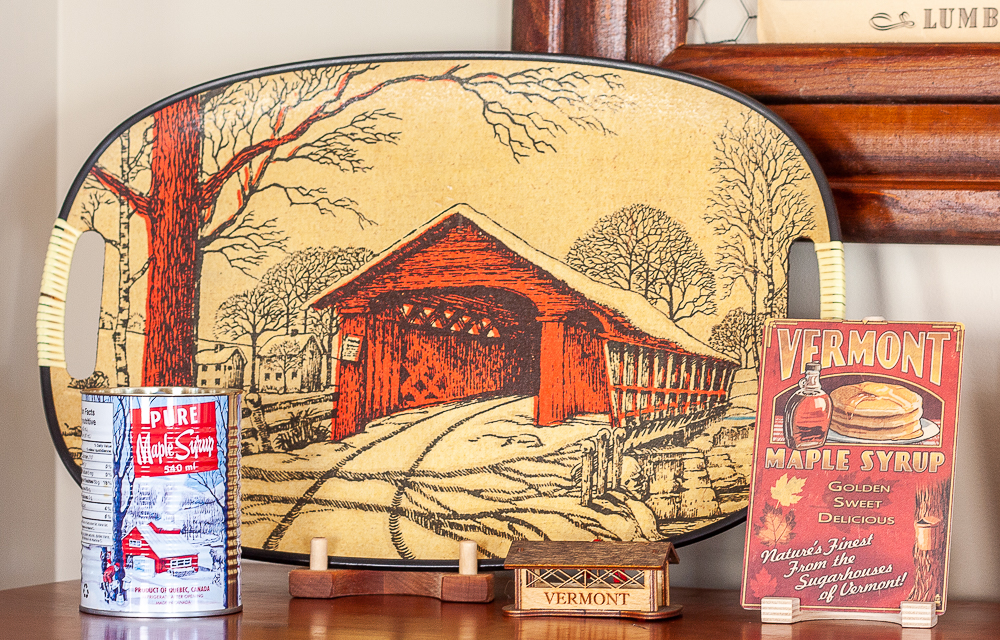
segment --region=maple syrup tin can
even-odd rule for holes
[[[239,442],[241,395],[237,390],[168,387],[160,388],[122,388],[87,390],[82,393],[82,528],[81,611],[106,615],[148,617],[191,617],[233,613],[242,609],[240,586],[240,528]]]

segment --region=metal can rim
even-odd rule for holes
[[[171,618],[196,618],[229,615],[243,611],[243,604],[228,608],[173,612],[145,611],[127,611],[105,610],[82,606],[78,609],[85,614],[126,618],[170,619]]]
[[[109,388],[105,387],[82,389],[83,394],[112,396],[173,396],[196,397],[242,394],[244,390],[231,388],[199,387],[185,387],[181,386],[171,387],[165,386],[161,387],[119,387]]]

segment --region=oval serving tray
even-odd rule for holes
[[[415,568],[453,565],[460,539],[476,540],[486,568],[500,568],[512,540],[671,540],[681,545],[726,529],[745,518],[756,399],[757,336],[764,318],[786,314],[788,247],[799,237],[814,241],[820,263],[822,316],[843,317],[843,260],[832,196],[816,160],[787,124],[753,100],[711,82],[649,67],[568,57],[479,54],[432,54],[327,60],[260,70],[195,87],[140,112],[107,137],[82,168],[63,206],[50,243],[39,308],[39,356],[49,428],[68,469],[80,480],[80,387],[186,385],[245,388],[243,427],[242,541],[247,558],[301,561],[313,536],[328,536],[335,565]],[[96,372],[86,380],[71,379],[64,366],[63,321],[69,263],[78,236],[96,230],[107,242]]]

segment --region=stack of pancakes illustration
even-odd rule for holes
[[[910,390],[898,385],[866,381],[860,383],[842,386],[833,390],[830,395],[833,407],[831,429],[842,435],[867,440],[907,440],[921,436],[922,397]]]

